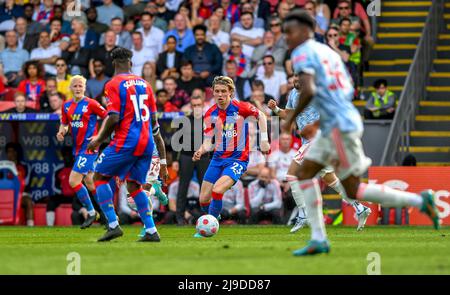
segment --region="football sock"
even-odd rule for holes
[[[372,202],[378,203],[385,207],[402,207],[413,206],[421,209],[423,202],[422,197],[416,194],[408,192],[393,189],[385,185],[360,183],[357,194],[357,199]]]
[[[141,188],[131,193],[130,192],[130,196],[135,199],[134,200],[136,204],[138,211],[139,214],[147,232],[151,233],[151,234],[157,231],[155,225],[150,209],[150,206],[148,198],[146,194],[143,190],[142,188]]]
[[[208,214],[209,210],[209,208],[211,201],[210,201],[203,203],[204,202],[200,202],[201,211],[206,214]]]
[[[115,228],[118,224],[117,217],[114,209],[113,198],[113,193],[109,184],[108,181],[97,181],[95,183],[99,205],[106,217],[110,228]]]
[[[322,241],[326,240],[326,234],[324,221],[322,209],[322,198],[319,185],[317,179],[307,179],[299,182],[300,189],[303,191],[305,198],[306,209],[308,213],[308,220],[310,224],[311,232],[311,239],[313,240]]]
[[[294,176],[288,175],[287,178],[290,185],[293,198],[296,204],[299,209],[299,213],[298,216],[302,218],[307,218],[306,213],[305,206],[305,202],[303,193],[300,188],[298,179]]]
[[[47,210],[46,215],[47,226],[54,226],[55,222],[55,212],[53,211],[48,211]]]
[[[91,200],[89,196],[88,189],[87,191],[86,187],[81,183],[74,187],[73,188],[76,193],[77,197],[82,204],[86,209],[89,213],[90,212],[94,211],[94,215],[95,213],[94,208]]]
[[[345,189],[342,185],[339,179],[336,179],[336,181],[328,185],[332,188],[341,196],[344,201],[352,205],[356,211],[357,214],[361,213],[364,209],[365,207],[357,201],[349,198],[346,193]]]
[[[212,215],[217,218],[218,218],[219,215],[222,209],[222,200],[223,194],[212,192],[212,200],[210,204],[208,213],[211,215]]]

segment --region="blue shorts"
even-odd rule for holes
[[[75,157],[74,167],[73,165],[72,171],[85,175],[89,173],[94,171],[94,167],[95,159],[96,161],[98,155],[96,154],[80,154]]]
[[[225,175],[230,176],[228,177],[232,178],[236,183],[242,175],[246,172],[248,162],[245,162],[232,159],[231,160],[225,159],[213,159],[210,163],[208,168],[204,176],[203,180],[207,181],[214,184],[219,178]]]
[[[140,184],[145,184],[147,173],[151,164],[152,157],[152,153],[141,155],[143,156],[134,156],[133,154],[134,150],[121,150],[118,152],[115,151],[115,147],[108,146],[103,151],[98,158],[96,163],[95,172],[107,176],[116,176],[123,180],[126,178],[130,180],[134,180]]]

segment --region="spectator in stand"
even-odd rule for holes
[[[318,39],[317,35],[320,35],[322,39],[326,31],[326,29],[324,29],[320,26],[318,25],[317,20],[317,6],[315,2],[313,1],[307,1],[305,4],[304,9],[316,20],[316,24],[315,29],[316,40]]]
[[[17,90],[25,94],[27,99],[27,103],[35,109],[39,109],[40,105],[39,101],[41,96],[45,90],[45,82],[43,78],[44,73],[42,67],[39,62],[34,60],[31,60],[26,62],[23,66],[23,72],[26,78],[19,83]]]
[[[207,38],[208,42],[215,44],[220,50],[222,54],[226,54],[228,51],[230,47],[230,34],[222,30],[221,29],[221,21],[219,17],[215,14],[213,14],[209,19],[209,24],[207,34]]]
[[[158,15],[158,7],[153,1],[149,1],[145,7],[145,10],[143,11],[150,13],[152,16],[153,14],[153,25],[158,28],[164,32],[166,32],[168,28],[168,22],[163,18]],[[140,10],[139,14],[141,12]]]
[[[3,112],[4,113],[15,113],[19,114],[30,113],[35,113],[36,111],[35,109],[27,107],[26,104],[26,99],[25,95],[21,92],[16,92],[14,96],[14,105],[16,106]]]
[[[296,9],[302,9],[306,0],[284,0],[288,6],[288,7],[290,11]]]
[[[351,20],[348,18],[342,18],[339,25],[339,44],[341,44],[350,47],[351,54],[349,58],[349,62],[352,62],[357,68],[361,61],[361,43],[359,38],[357,35],[350,31],[351,25]],[[353,75],[355,85],[359,87],[359,75]],[[360,72],[356,68],[356,73]]]
[[[52,0],[43,0],[41,5],[40,6],[38,11],[37,9],[33,15],[33,20],[45,25],[48,24],[53,17],[54,14],[53,9],[54,5],[54,1]]]
[[[81,47],[80,40],[77,34],[72,34],[70,37],[69,47],[64,51],[63,51],[61,56],[66,62],[69,66],[69,73],[72,75],[82,75],[85,77],[89,77],[89,62],[91,57],[91,53],[89,49]]]
[[[57,92],[57,82],[55,77],[50,77],[46,79],[45,84],[45,90],[43,94],[42,94],[39,102],[40,104],[40,111],[46,113],[51,111],[49,103],[49,98],[51,93]]]
[[[286,48],[282,47],[275,48],[275,39],[274,34],[270,31],[266,31],[263,38],[263,44],[256,47],[251,58],[252,64],[252,68],[251,75],[252,77],[255,73],[260,74],[264,71],[264,67],[262,65],[264,56],[269,55],[273,55],[275,62],[275,69],[280,71],[284,71],[283,64],[284,59],[286,52]]]
[[[250,77],[251,65],[251,59],[243,53],[242,48],[242,44],[241,42],[237,40],[233,40],[231,43],[230,49],[226,57],[225,58],[226,62],[228,60],[234,61],[237,65],[237,76],[240,77],[244,78],[248,78]]]
[[[216,76],[221,74],[222,67],[223,63],[223,58],[221,53],[218,47],[214,44],[206,42],[206,34],[207,28],[203,25],[196,25],[193,30],[195,35],[195,44],[187,48],[186,49],[183,55],[183,59],[192,61],[193,66],[194,76],[203,79],[209,86],[212,82],[212,79]]]
[[[59,47],[61,51],[65,50],[69,47],[70,38],[68,34],[63,34],[61,31],[62,27],[62,23],[61,19],[60,19],[55,18],[50,21],[49,26],[50,37],[51,47]]]
[[[285,53],[287,50],[287,46],[286,41],[284,35],[282,31],[282,22],[280,18],[276,16],[269,18],[269,24],[270,32],[272,32],[274,37],[274,41],[273,50],[275,51],[284,50]],[[279,63],[279,62],[276,57],[276,62]]]
[[[178,86],[175,79],[169,77],[163,80],[163,85],[164,89],[168,92],[170,102],[174,105],[179,109],[186,104],[190,102],[190,97],[187,93],[187,92],[180,88]]]
[[[97,6],[98,18],[98,22],[108,25],[110,24],[112,19],[117,17],[121,19],[122,20],[124,19],[123,10],[118,6],[113,3],[113,0],[103,0],[103,5],[98,7]]]
[[[193,68],[192,61],[188,60],[183,60],[181,64],[181,75],[177,82],[177,86],[186,91],[189,96],[191,96],[194,89],[197,88],[204,88],[205,86],[205,80],[199,77],[195,77],[194,74]]]
[[[170,97],[165,89],[161,89],[156,91],[156,101],[157,111],[166,113],[173,112],[178,112],[179,110],[178,108],[169,101]]]
[[[305,4],[305,10],[308,5],[308,2],[312,2],[315,7],[315,16],[316,24],[319,28],[321,30],[325,33],[328,28],[330,23],[331,16],[331,12],[329,6],[321,0],[310,0],[312,1],[307,1]]]
[[[166,215],[163,222],[164,224],[171,223],[175,220],[178,225],[191,224],[191,225],[195,224],[197,219],[203,214],[200,208],[199,199],[200,187],[198,183],[192,180],[190,182],[187,189],[186,194],[183,199],[184,203],[182,209],[178,210],[178,203],[181,203],[178,201],[179,193],[179,179],[178,179],[171,183],[168,190],[169,206],[169,211]],[[177,217],[180,213],[181,217]],[[183,212],[178,212],[184,210]]]
[[[16,166],[20,183],[20,192],[22,193],[21,206],[24,209],[25,213],[26,222],[27,226],[34,226],[34,216],[32,196],[27,192],[26,193],[28,183],[26,183],[27,171],[26,165],[22,163],[23,157],[23,151],[22,146],[18,143],[8,142],[5,147],[6,160],[13,162]]]
[[[161,80],[159,80],[155,72],[155,66],[153,62],[147,62],[143,64],[141,76],[151,85],[153,90],[155,91],[163,88],[163,84]]]
[[[251,209],[250,223],[257,224],[263,220],[270,219],[273,224],[282,224],[282,218],[281,220],[282,199],[280,185],[278,181],[272,177],[270,168],[265,167],[259,171],[258,178],[249,184],[248,190]]]
[[[23,6],[15,4],[15,0],[5,0],[4,3],[0,5],[0,31],[9,31],[14,29],[15,22],[14,21],[15,19],[24,15],[24,11]]]
[[[105,44],[93,51],[91,55],[91,59],[89,62],[89,66],[90,78],[95,77],[95,75],[93,67],[93,63],[94,59],[98,59],[102,61],[105,65],[105,74],[111,78],[114,74],[114,67],[112,63],[112,58],[110,53],[116,48],[117,48],[116,43],[116,34],[110,30],[105,33]]]
[[[61,115],[62,111],[63,99],[59,93],[58,92],[54,92],[50,94],[49,99],[50,112],[54,114],[56,114]]]
[[[72,204],[74,201],[75,192],[69,184],[69,176],[72,169],[74,159],[73,158],[70,147],[63,147],[61,151],[63,158],[64,163],[64,167],[56,171],[55,172],[55,190],[56,194],[50,197],[47,204],[46,211],[46,220],[47,226],[54,226],[55,222],[55,212],[58,207],[62,204]],[[73,219],[73,213],[72,215],[72,221]]]
[[[56,67],[54,66],[56,62],[57,58],[61,56],[61,49],[58,47],[52,47],[51,45],[49,32],[43,31],[39,34],[39,47],[32,50],[30,55],[30,59],[33,59],[38,61],[45,66],[44,67],[46,75],[51,76],[55,76],[57,72],[56,71]]]
[[[367,101],[364,112],[364,117],[367,119],[393,119],[395,113],[396,101],[396,97],[394,93],[388,89],[388,85],[387,80],[383,79],[379,79],[374,82],[375,91],[371,93]]]
[[[182,53],[176,50],[176,38],[173,36],[168,36],[166,44],[166,50],[159,54],[157,62],[157,75],[163,80],[168,77],[171,77],[175,79],[179,79],[180,73],[179,74],[182,58]]]
[[[26,19],[22,17],[18,17],[16,20],[15,31],[17,32],[18,44],[18,48],[27,50],[28,53],[30,53],[32,49],[36,48],[39,40],[39,36],[36,34],[32,34],[27,32],[27,21]]]
[[[341,20],[345,18],[346,18],[350,19],[351,23],[351,24],[355,23],[358,25],[358,29],[360,28],[361,24],[360,19],[358,16],[352,15],[351,0],[339,0],[338,7],[337,6],[338,11],[338,15],[331,20],[331,25],[340,25]]]
[[[34,20],[33,16],[35,12],[34,8],[32,4],[29,3],[24,5],[24,18],[26,19],[27,27],[27,33],[32,34],[39,34],[45,27],[45,25],[41,23]],[[38,2],[38,6],[39,8],[39,4]]]
[[[147,8],[146,7],[147,2],[151,2],[152,1],[144,0],[125,0],[126,1],[123,1],[124,8],[123,6],[124,18],[127,19],[132,18],[138,15]]]
[[[139,76],[142,72],[143,65],[147,62],[152,63],[153,67],[156,67],[156,62],[157,56],[154,51],[144,48],[143,43],[143,38],[141,32],[136,31],[132,33],[132,41],[133,45],[131,50],[133,54],[132,57],[132,73]]]
[[[116,46],[123,47],[129,49],[131,49],[132,45],[132,41],[131,36],[129,32],[123,30],[124,24],[123,25],[123,20],[117,17],[116,17],[111,20],[110,30],[114,32],[116,35]],[[105,38],[104,33],[103,33],[100,38],[99,44],[102,45],[104,44],[104,40]]]
[[[102,61],[100,60],[94,60],[93,62],[95,77],[91,78],[87,81],[86,94],[88,97],[96,99],[102,94],[105,85],[110,79],[110,77],[106,76],[105,73],[105,67]]]
[[[71,23],[63,19],[63,15],[64,11],[62,6],[60,5],[55,5],[53,9],[53,18],[51,18],[50,22],[46,27],[47,30],[51,32],[50,27],[50,25],[51,21],[56,19],[60,20],[61,26],[60,32],[64,35],[65,35],[69,36],[72,32],[71,25]]]
[[[175,27],[174,29],[168,31],[165,35],[165,42],[167,42],[167,38],[170,36],[175,36],[177,43],[177,48],[176,46],[177,51],[184,53],[185,49],[195,44],[195,38],[193,33],[192,30],[187,28],[186,21],[184,16],[178,13],[175,17],[174,21]]]
[[[265,90],[265,86],[263,82],[260,80],[257,79],[253,80],[251,84],[252,92],[260,90],[261,91],[264,93],[264,102],[266,103],[270,101],[271,99],[275,99],[272,95],[268,94]],[[248,97],[244,100],[246,101],[250,101],[250,97]]]
[[[98,35],[100,35],[106,32],[109,28],[109,26],[105,24],[101,23],[97,21],[98,14],[97,13],[97,9],[94,7],[89,7],[86,12],[88,24],[88,28],[93,31]]]
[[[233,28],[231,31],[231,37],[233,41],[236,40],[242,42],[243,46],[242,50],[245,55],[251,57],[256,46],[257,46],[263,43],[264,29],[254,27],[254,22],[253,24],[254,17],[252,13],[246,12],[248,13],[244,13],[240,16],[240,20],[242,27],[240,28]]]
[[[152,51],[152,53],[155,57],[163,51],[164,32],[160,29],[154,26],[153,27],[153,22],[154,18],[151,14],[147,12],[142,12],[140,22],[142,27],[136,30],[142,34],[144,43],[146,50]]]
[[[220,29],[225,32],[228,33],[231,31],[231,25],[229,21],[225,17],[225,13],[223,7],[219,6],[214,9],[213,15],[215,15],[219,18],[220,22]],[[207,19],[206,21],[205,19],[205,25],[209,27],[210,19]]]
[[[351,75],[353,81],[358,81],[358,74],[357,67],[354,62],[350,61],[351,47],[347,45],[339,43],[339,31],[334,27],[330,27],[327,31],[325,36],[326,44],[339,54],[342,60],[345,64],[348,70]]]
[[[278,16],[282,22],[290,11],[289,6],[285,1],[283,1],[279,3],[277,11],[278,12]]]
[[[221,218],[221,221],[228,220],[233,220],[240,224],[246,224],[246,211],[244,197],[244,188],[242,183],[239,179],[229,190],[225,192],[222,199],[223,205],[222,210],[220,214]]]
[[[83,18],[79,17],[74,17],[71,23],[71,28],[72,26],[73,33],[79,37],[80,43],[81,48],[92,49],[94,49],[98,47],[98,35],[93,31],[89,29],[88,29],[86,21]]]
[[[246,78],[241,77],[237,76],[237,67],[238,67],[235,61],[233,60],[227,60],[225,66],[225,74],[232,79],[235,85],[235,98],[239,100],[244,100],[251,95],[251,88],[249,80]]]
[[[250,102],[254,105],[255,105],[257,109],[264,113],[269,119],[272,113],[271,109],[268,106],[264,101],[265,97],[264,96],[264,92],[260,90],[253,90],[250,97]]]
[[[248,2],[246,4],[245,2],[241,4],[240,11],[241,15],[245,13],[250,13],[253,15],[254,23],[254,27],[257,28],[265,29],[265,23],[264,19],[259,17],[254,13],[254,9],[252,4]],[[235,22],[232,28],[242,28],[242,24],[239,22]]]
[[[262,74],[257,75],[257,79],[261,80],[265,86],[265,93],[267,93],[274,97],[277,102],[279,101],[281,95],[287,94],[287,78],[285,72],[281,71],[275,70],[275,60],[273,55],[266,55],[263,59],[263,66],[264,70]]]
[[[265,22],[267,22],[270,15],[271,15],[270,8],[270,4],[265,0],[249,0],[251,1],[247,1],[253,6],[253,9],[255,17],[258,17],[264,19]]]
[[[70,89],[70,80],[72,76],[68,73],[68,70],[67,65],[64,59],[62,58],[58,58],[55,64],[57,72],[56,76],[57,84],[57,91],[63,94],[67,99],[71,98],[72,94],[71,90]]]
[[[11,87],[16,87],[20,80],[19,72],[20,72],[23,64],[29,59],[29,55],[27,51],[23,49],[18,48],[17,44],[17,36],[15,31],[9,31],[5,34],[7,47],[4,50],[0,52],[0,62],[3,67],[3,71],[7,79],[8,83]]]
[[[221,0],[220,3],[220,4],[224,11],[225,17],[230,23],[232,25],[239,21],[240,12],[237,4],[231,3],[233,1],[229,0]]]
[[[183,136],[190,136],[191,139],[187,148],[183,145],[176,158],[181,168],[179,172],[180,182],[180,188],[177,195],[177,223],[182,226],[183,222],[183,217],[187,202],[186,197],[188,192],[189,184],[193,177],[194,168],[195,169],[198,182],[201,187],[202,182],[210,161],[210,157],[209,153],[205,153],[198,161],[193,162],[192,157],[193,159],[194,152],[198,150],[203,140],[203,133],[195,132],[202,129],[203,123],[203,112],[204,102],[202,98],[195,96],[193,96],[190,104],[192,112],[187,117],[191,128],[188,129],[190,133],[189,135],[184,133]],[[183,126],[181,130],[186,131],[186,126]]]
[[[167,24],[171,21],[169,20],[173,20],[175,15],[175,12],[168,9],[167,8],[166,4],[166,0],[155,0],[155,3],[157,7],[157,16],[163,19],[167,22]]]

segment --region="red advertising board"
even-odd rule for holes
[[[439,214],[442,221],[442,225],[450,225],[450,167],[369,167],[369,183],[383,184],[393,188],[407,191],[417,193],[427,189],[431,189],[435,191],[436,199],[436,204],[439,210]],[[412,225],[431,225],[431,222],[426,215],[422,214],[417,208],[412,208],[410,211],[409,223]]]

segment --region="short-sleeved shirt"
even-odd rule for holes
[[[97,116],[104,118],[106,117],[106,110],[95,100],[85,97],[77,102],[73,98],[63,104],[61,116],[61,124],[69,126],[73,140],[73,154],[76,156],[80,154],[94,154],[86,149],[89,142],[88,138],[89,138],[97,134]]]
[[[297,47],[293,52],[291,58],[293,65],[294,73],[306,73],[314,76],[314,82],[316,85],[316,92],[312,100],[312,104],[319,113],[320,117],[320,127],[324,135],[328,135],[332,129],[337,128],[343,132],[363,131],[363,127],[360,114],[352,103],[354,91],[350,76],[340,56],[334,51],[326,45],[322,44],[310,39]]]
[[[248,162],[249,156],[249,132],[248,121],[244,119],[251,117],[258,119],[259,117],[259,110],[251,104],[233,99],[225,110],[220,109],[215,103],[206,113],[204,117],[205,126],[204,135],[207,138],[211,138],[215,136],[216,140],[215,145],[215,149],[213,159],[227,159]]]
[[[140,156],[146,154],[150,155],[154,145],[151,123],[151,114],[156,112],[156,104],[153,92],[150,85],[142,78],[132,74],[127,73],[117,75],[108,82],[105,86],[105,95],[107,102],[107,108],[108,114],[114,113],[119,115],[119,122],[116,126],[113,140],[110,142],[110,146],[114,147],[116,152],[118,152],[123,149],[132,149],[134,156]]]

